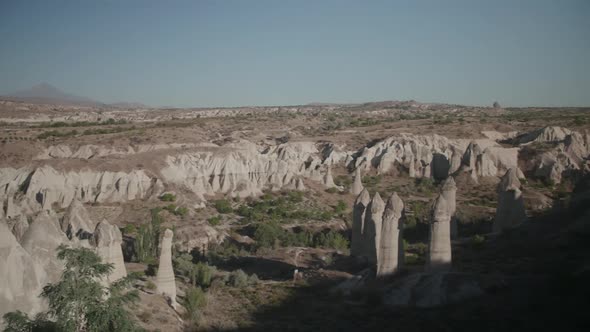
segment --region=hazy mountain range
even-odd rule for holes
[[[87,97],[74,95],[63,91],[47,83],[40,83],[28,89],[17,91],[1,97],[4,99],[34,103],[83,106],[102,107],[138,108],[149,108],[149,106],[135,102],[130,102],[104,103]]]

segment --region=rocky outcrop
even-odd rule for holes
[[[337,187],[335,183],[334,182],[330,166],[328,166],[327,169],[326,173],[323,179],[323,183],[325,187],[330,188],[335,188]]]
[[[41,310],[43,306],[43,302],[38,296],[47,279],[44,269],[38,261],[33,259],[29,253],[21,246],[4,221],[0,220],[0,318],[6,313],[17,310],[32,314]]]
[[[43,212],[33,221],[27,231],[23,236],[21,243],[23,248],[29,253],[36,266],[43,270],[46,278],[41,280],[43,285],[50,282],[54,282],[60,278],[63,268],[63,263],[57,258],[56,249],[62,244],[67,244],[69,241],[65,234],[61,231],[57,218],[45,212]]]
[[[365,239],[364,235],[365,229],[365,217],[367,213],[367,208],[371,200],[370,195],[367,189],[363,189],[357,198],[354,204],[353,213],[352,233],[351,240],[351,255],[358,257],[365,257]]]
[[[498,186],[498,203],[493,226],[493,232],[500,232],[505,229],[513,227],[521,223],[526,219],[526,214],[522,194],[520,190],[521,184],[516,174],[516,169],[509,169],[502,178],[500,183]]]
[[[175,230],[175,239],[174,243],[178,250],[189,252],[195,250],[202,254],[207,253],[209,246],[221,244],[227,238],[228,234],[206,224],[194,224],[190,223],[190,224],[178,226]]]
[[[158,271],[156,277],[156,284],[158,293],[162,294],[169,298],[170,304],[173,308],[176,308],[176,289],[175,278],[172,263],[172,248],[173,233],[170,229],[166,229],[161,244],[161,250]]]
[[[450,139],[437,135],[422,135],[400,134],[376,143],[370,147],[366,147],[358,152],[353,166],[367,170],[375,167],[378,173],[382,174],[387,173],[396,168],[406,169],[410,177],[421,177],[434,178],[442,180],[459,170],[462,163],[467,171],[471,171],[475,179],[480,176],[497,176],[509,168],[517,166],[518,148],[503,148],[493,141],[489,139],[470,140],[466,139]]]
[[[403,260],[404,255],[403,250],[402,229],[403,225],[401,222],[404,210],[404,204],[400,197],[394,192],[387,201],[383,215],[382,221],[381,236],[379,246],[379,251],[377,265],[377,277],[384,277],[392,275],[397,272],[400,264]]]
[[[525,144],[533,142],[556,142],[563,141],[568,135],[572,134],[572,131],[566,128],[559,127],[555,126],[548,126],[543,128],[537,129],[527,133],[522,134],[518,136],[514,139],[516,144]]]
[[[136,199],[145,199],[159,193],[162,189],[162,184],[158,179],[150,177],[142,170],[134,170],[130,172],[115,172],[84,170],[78,171],[59,171],[48,165],[44,165],[33,170],[23,168],[18,170],[10,169],[0,169],[0,199],[7,202],[8,206],[16,206],[17,213],[29,214],[36,211],[50,210],[55,206],[66,209],[76,198],[82,202],[112,203],[117,202],[123,202]],[[17,205],[14,201],[14,196],[19,192],[24,194]]]
[[[92,243],[95,247],[96,252],[101,258],[103,263],[108,263],[113,264],[113,270],[107,277],[107,282],[110,283],[127,276],[126,267],[125,269],[122,247],[122,235],[118,227],[109,223],[105,220],[98,223],[94,231],[92,239]]]
[[[449,178],[443,185],[440,193],[433,205],[431,216],[429,239],[429,248],[427,266],[429,271],[450,271],[452,258],[451,247],[451,220],[456,208],[455,196],[456,188],[453,178]]]
[[[377,191],[369,203],[365,216],[364,231],[363,236],[364,240],[365,254],[370,264],[376,266],[379,259],[379,255],[381,240],[381,234],[383,215],[385,208],[385,204]]]
[[[61,230],[67,235],[70,240],[74,238],[79,239],[89,239],[95,230],[95,226],[82,203],[75,197],[67,210],[61,221]]]
[[[29,224],[26,217],[20,215],[16,217],[11,219],[6,220],[7,225],[13,234],[15,236],[16,240],[20,242],[22,238],[28,229],[29,228]]]
[[[364,187],[362,183],[362,177],[361,173],[360,168],[356,168],[355,171],[353,182],[350,191],[354,196],[357,196],[363,191]]]

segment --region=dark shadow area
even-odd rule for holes
[[[219,261],[216,265],[218,269],[222,270],[231,271],[241,269],[249,275],[255,273],[260,279],[267,280],[283,281],[292,279],[293,275],[293,271],[297,268],[294,265],[279,261],[263,258],[246,256],[248,257],[231,257],[223,261]]]
[[[320,282],[291,286],[290,298],[278,304],[258,306],[253,315],[253,324],[236,329],[242,331],[467,331],[590,331],[590,318],[586,312],[590,307],[590,212],[590,180],[581,181],[565,208],[557,207],[531,219],[522,225],[497,235],[485,234],[485,242],[475,244],[466,239],[453,243],[453,271],[475,273],[494,281],[484,285],[484,295],[474,299],[456,304],[427,309],[412,307],[389,307],[383,304],[384,293],[379,289],[368,287],[361,289],[346,297],[330,291],[338,284],[340,280],[324,280]]]

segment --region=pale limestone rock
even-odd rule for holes
[[[555,126],[548,126],[524,134],[517,137],[516,140],[518,144],[524,144],[532,142],[552,142],[563,141],[567,135],[571,135],[572,131],[566,128],[559,127]]]
[[[207,253],[209,246],[221,244],[229,235],[225,232],[217,229],[207,224],[191,224],[182,225],[177,228],[174,235],[175,237],[174,245],[181,251],[191,252],[192,250],[196,250],[200,253],[203,254]]]
[[[435,201],[433,207],[431,218],[429,238],[429,251],[427,265],[428,271],[450,271],[452,258],[451,249],[451,214],[453,204],[447,200],[443,194],[441,193]]]
[[[45,277],[42,281],[43,284],[54,282],[59,279],[63,270],[63,263],[57,258],[56,251],[57,247],[63,244],[68,244],[69,242],[67,237],[61,230],[57,219],[45,212],[43,212],[35,218],[22,238],[21,242],[24,249],[28,252],[35,263],[38,266],[45,272]]]
[[[12,232],[16,239],[20,242],[22,238],[28,229],[29,228],[29,224],[26,217],[20,215],[15,218],[7,220],[7,224],[9,228]]]
[[[498,203],[493,228],[493,232],[500,232],[505,229],[513,227],[523,222],[526,218],[526,214],[522,194],[520,190],[521,185],[516,174],[517,173],[515,169],[509,169],[502,178],[498,188]]]
[[[30,254],[22,247],[4,222],[0,219],[0,318],[6,313],[19,310],[29,314],[33,314],[42,310],[44,305],[39,295],[47,279],[43,268],[38,261],[33,260]]]
[[[328,188],[335,188],[337,187],[336,184],[335,184],[332,176],[331,167],[328,167],[327,170],[326,174],[324,177],[324,182],[323,180],[324,185]]]
[[[403,217],[404,205],[400,197],[394,192],[389,198],[384,211],[382,222],[381,236],[377,266],[377,277],[384,277],[396,273],[400,264],[403,260],[404,255],[403,251],[402,228],[401,218]]]
[[[70,240],[74,238],[81,239],[89,239],[96,228],[83,204],[76,198],[74,198],[61,221],[61,230],[67,235]]]
[[[362,183],[362,177],[361,173],[360,168],[356,168],[353,183],[350,190],[353,195],[357,196],[363,191],[364,187]]]
[[[173,233],[170,229],[166,229],[161,244],[161,250],[158,271],[156,277],[156,284],[158,292],[159,293],[164,295],[170,299],[170,303],[173,308],[176,308],[176,289],[175,278],[172,263],[172,248]]]
[[[354,205],[353,212],[352,236],[351,239],[351,255],[354,256],[361,257],[365,256],[365,239],[364,235],[365,229],[365,216],[367,212],[367,208],[371,199],[368,191],[365,187],[362,191],[357,198]]]
[[[298,178],[296,184],[296,190],[299,191],[306,191],[307,189],[304,184],[303,180],[300,178]]]
[[[98,255],[102,258],[102,262],[113,264],[113,269],[110,275],[107,276],[107,282],[110,283],[127,276],[122,249],[122,235],[118,227],[109,223],[105,219],[97,224],[93,235],[92,242]]]
[[[381,242],[382,219],[385,205],[378,192],[376,192],[369,204],[367,210],[369,211],[365,215],[365,229],[364,236],[366,252],[365,253],[370,264],[376,266],[379,259],[379,254]]]

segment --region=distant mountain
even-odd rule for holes
[[[148,108],[152,108],[149,106],[141,103],[135,102],[118,102],[116,103],[112,103],[108,104],[108,106],[118,108],[136,109],[143,108],[141,109]]]
[[[52,104],[69,105],[92,106],[103,106],[103,104],[99,102],[86,97],[78,96],[71,94],[69,94],[47,83],[41,83],[30,88],[12,93],[6,97],[9,99],[20,101],[35,103]]]

